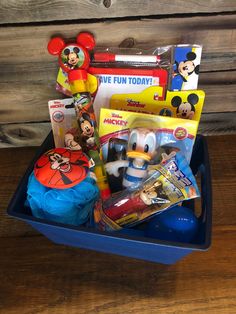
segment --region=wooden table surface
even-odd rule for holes
[[[189,255],[175,265],[168,266],[107,254],[57,245],[42,236],[25,224],[8,217],[5,212],[10,199],[36,148],[0,149],[0,248],[1,252],[0,263],[0,313],[6,314],[67,313],[162,313],[166,314],[173,313],[236,313],[236,178],[236,135],[208,137],[208,142],[212,168],[213,204],[213,223],[212,246],[208,252],[196,252]]]

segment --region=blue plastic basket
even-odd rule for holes
[[[191,167],[194,174],[200,173],[201,179],[201,213],[199,217],[199,228],[198,233],[193,242],[189,244],[184,243],[164,241],[156,239],[145,237],[143,230],[137,227],[136,229],[123,229],[122,232],[101,232],[93,228],[69,226],[64,224],[58,223],[36,218],[31,215],[30,209],[24,206],[26,198],[26,193],[28,178],[33,169],[35,161],[46,151],[54,147],[53,137],[51,132],[41,146],[22,179],[7,209],[9,215],[25,221],[55,243],[110,253],[166,264],[173,264],[185,256],[194,251],[203,251],[209,248],[211,241],[212,209],[212,201],[211,182],[209,158],[206,140],[203,136],[198,135],[195,142],[191,163]],[[185,203],[184,205],[194,210],[194,201],[192,200]]]

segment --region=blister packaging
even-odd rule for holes
[[[95,221],[99,229],[103,230],[110,231],[133,226],[140,223],[156,214],[161,212],[183,201],[201,196],[200,195],[195,178],[184,156],[181,153],[171,154],[171,155],[161,163],[152,167],[153,173],[139,185],[134,185],[127,189],[117,194],[112,198],[104,202],[98,202],[94,213]]]

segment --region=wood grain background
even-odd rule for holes
[[[214,230],[212,248],[207,252],[194,252],[176,265],[166,266],[113,255],[55,245],[43,237],[38,236],[21,238],[1,239],[0,248],[4,253],[0,261],[1,270],[0,277],[0,310],[2,314],[107,314],[180,314],[235,314],[236,300],[235,288],[236,284],[236,272],[235,268],[236,250],[236,231],[217,226]]]
[[[114,1],[110,0],[70,1],[27,1],[2,0],[0,10],[0,101],[0,147],[39,145],[50,129],[47,101],[64,97],[55,90],[55,83],[58,66],[56,59],[49,55],[46,49],[48,40],[53,36],[60,34],[68,40],[74,38],[79,31],[88,30],[95,35],[98,46],[124,46],[144,48],[181,43],[195,43],[203,45],[203,51],[199,87],[206,91],[206,99],[199,132],[206,134],[224,134],[236,132],[236,111],[235,102],[236,96],[236,1],[188,1],[188,7],[185,1],[146,1],[144,6],[141,1]]]
[[[55,313],[87,314],[98,313],[157,313],[161,314],[186,313],[195,313],[234,314],[236,306],[236,272],[235,268],[236,250],[235,208],[236,200],[236,148],[234,144],[236,140],[236,4],[236,0],[128,0],[50,0],[1,0],[0,11],[0,201],[0,313],[6,314]],[[46,48],[48,40],[59,33],[69,40],[74,38],[78,32],[88,30],[95,34],[98,46],[148,47],[182,43],[194,43],[203,45],[203,53],[199,87],[206,91],[206,100],[199,131],[212,136],[207,138],[211,162],[213,195],[213,223],[212,248],[207,252],[195,252],[176,265],[166,266],[113,255],[55,245],[24,223],[7,216],[6,208],[23,174],[36,151],[37,147],[18,147],[20,146],[39,146],[50,129],[47,103],[49,99],[61,98],[63,96],[55,91],[55,82],[58,66],[56,60],[48,54]]]
[[[157,15],[189,14],[206,13],[212,13],[231,12],[236,10],[236,4],[234,0],[211,0],[207,1],[203,0],[189,0],[187,6],[185,0],[157,0],[149,0],[145,1],[129,0],[131,1],[123,0],[70,0],[69,2],[65,0],[55,0],[51,1],[39,0],[33,0],[25,2],[24,0],[2,0],[1,3],[0,19],[2,24],[12,23],[33,22],[37,22],[84,19],[84,20],[106,18],[131,17]]]

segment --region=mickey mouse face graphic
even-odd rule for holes
[[[192,73],[193,73],[193,72],[195,68],[195,66],[193,62],[188,60],[185,61],[181,62],[180,61],[178,68],[179,73],[183,76],[185,77]]]
[[[81,130],[83,135],[88,137],[92,137],[94,134],[94,129],[93,122],[90,118],[89,114],[85,113],[84,112],[79,120]]]
[[[186,78],[193,73],[198,74],[199,74],[199,65],[195,66],[194,61],[196,58],[197,57],[195,53],[193,52],[189,52],[186,54],[186,58],[184,61],[178,62],[177,61],[175,62],[176,66],[176,72],[183,77],[183,81],[187,82]]]
[[[78,47],[79,46],[69,45],[63,51],[62,49],[61,58],[63,60],[64,66],[71,70],[74,69],[80,68],[84,62],[85,58],[85,56],[83,50]]]
[[[58,56],[59,63],[61,67],[65,72],[69,72],[75,69],[88,69],[90,62],[90,57],[89,53],[95,46],[95,40],[92,34],[85,32],[78,34],[75,43],[66,44],[62,37],[55,37],[50,40],[47,47],[50,54]]]
[[[182,103],[178,108],[178,113],[181,118],[190,118],[190,115],[192,119],[192,114],[194,114],[195,110],[190,103],[186,102],[184,103]]]
[[[190,94],[187,99],[187,102],[182,102],[182,101],[181,97],[177,96],[173,97],[171,101],[172,106],[177,108],[176,112],[177,116],[178,117],[184,119],[193,119],[195,111],[195,107],[194,106],[198,103],[199,97],[195,94]]]
[[[83,132],[83,134],[89,136],[89,137],[93,136],[94,130],[94,129],[90,122],[85,120],[82,124],[81,122],[81,128]]]

